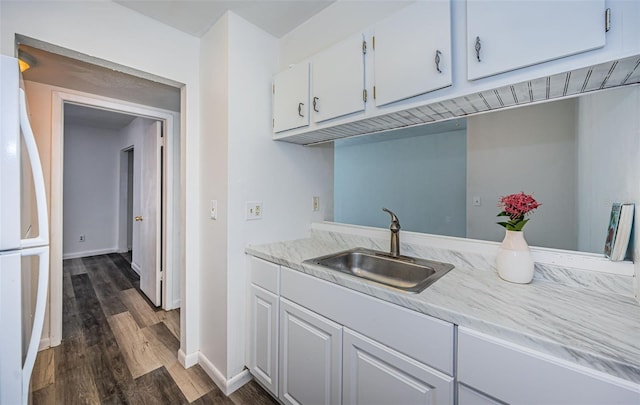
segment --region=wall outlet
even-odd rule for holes
[[[320,210],[320,206],[319,197],[317,196],[313,196],[312,199],[312,211],[316,212]]]
[[[85,235],[80,235],[79,238],[79,242],[85,242]]]
[[[246,203],[245,214],[246,220],[252,220],[261,219],[263,214],[262,206],[262,202],[256,201],[247,201]]]

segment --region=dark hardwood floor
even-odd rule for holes
[[[139,291],[139,278],[122,255],[111,254],[63,261],[63,344],[38,353],[31,383],[33,404],[211,404],[278,404],[254,380],[228,397],[221,392],[199,365],[185,370],[176,359],[179,346],[179,310],[167,311],[155,309]]]

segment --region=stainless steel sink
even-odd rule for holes
[[[449,271],[455,267],[451,264],[403,256],[393,256],[388,253],[362,248],[356,248],[349,250],[304,261],[306,263],[323,266],[333,270],[341,272],[365,279],[411,293],[418,293],[422,291]]]

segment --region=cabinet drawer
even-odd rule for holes
[[[255,257],[251,257],[251,267],[250,282],[267,290],[279,296],[279,272],[280,266],[276,264],[259,259]]]
[[[393,349],[441,371],[449,375],[453,375],[453,325],[449,323],[361,293],[282,266],[281,271],[281,295],[338,323],[344,325]]]
[[[578,365],[505,341],[464,328],[458,327],[458,379],[462,383],[501,401],[512,403],[522,403],[539,404],[543,403],[616,404],[637,404],[640,399],[640,386],[636,384]]]

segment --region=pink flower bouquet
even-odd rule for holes
[[[542,204],[537,202],[531,195],[528,195],[523,192],[519,192],[521,193],[504,196],[500,198],[498,205],[502,210],[496,217],[509,217],[509,220],[499,222],[497,223],[510,231],[522,231],[523,227],[529,220],[524,217],[528,215]]]

